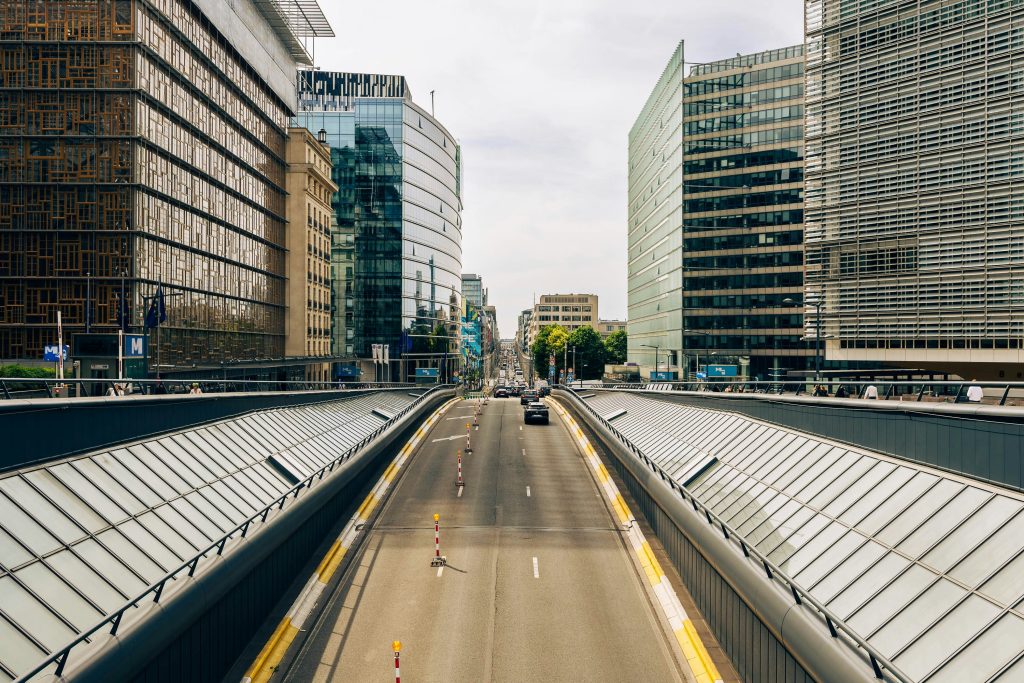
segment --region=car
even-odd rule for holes
[[[520,401],[521,405],[527,405],[533,402],[538,402],[540,397],[537,391],[528,389],[523,391],[520,396]]]
[[[507,388],[503,386],[495,387],[494,394],[494,398],[509,398],[509,392]]]
[[[546,385],[541,385],[538,390],[539,396],[542,397],[549,396],[551,392],[550,386]]]
[[[509,396],[521,396],[522,388],[516,385],[514,385],[509,388]]]
[[[547,406],[543,403],[536,401],[529,403],[524,411],[524,423],[528,425],[532,421],[538,421],[545,425],[549,423],[549,414]]]

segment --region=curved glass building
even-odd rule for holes
[[[298,124],[316,132],[324,130],[332,152],[334,180],[340,187],[332,202],[338,224],[332,237],[332,355],[369,359],[372,344],[388,344],[390,351],[390,376],[395,379],[411,377],[418,366],[438,367],[457,353],[458,317],[461,310],[461,152],[453,137],[435,118],[414,103],[403,76],[394,76],[311,71],[300,74]]]

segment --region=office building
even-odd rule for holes
[[[1024,85],[1020,72],[1024,54],[1024,10],[1018,2],[1001,1],[952,3],[929,0],[887,8],[829,0],[807,1],[807,176],[806,225],[808,332],[813,334],[819,304],[828,358],[949,371],[968,378],[1021,380],[1024,366],[1024,132],[1019,111]]]
[[[285,153],[288,118],[294,111],[296,66],[311,63],[302,38],[334,35],[315,2],[303,2],[304,14],[289,9],[297,0],[258,1],[184,0],[5,0],[0,9],[0,358],[40,358],[45,344],[55,343],[57,312],[62,314],[66,338],[85,332],[117,332],[122,288],[128,302],[125,329],[141,333],[149,297],[162,287],[167,318],[150,341],[150,372],[158,358],[164,373],[213,367],[235,359],[281,359],[285,349]]]
[[[713,361],[739,376],[766,379],[805,369],[813,362],[813,346],[803,340],[802,296],[803,146],[803,46],[794,46],[685,67],[681,42],[631,131],[629,150],[629,360],[640,363],[646,375],[660,353],[659,367],[682,377]]]
[[[332,202],[338,228],[332,240],[332,263],[343,263],[342,250],[351,248],[353,272],[350,281],[337,265],[332,270],[332,313],[335,329],[345,326],[345,350],[335,338],[334,354],[370,359],[372,343],[388,344],[391,362],[387,370],[392,378],[413,376],[417,365],[436,365],[457,357],[462,295],[461,266],[461,154],[459,146],[442,124],[414,102],[404,77],[317,71],[305,71],[299,76],[299,110],[296,123],[318,134],[323,130],[331,150],[334,182],[340,187]]]
[[[528,349],[531,342],[530,337],[531,322],[533,314],[533,308],[523,309],[517,318],[517,328],[516,339],[519,343],[519,347],[524,351]]]
[[[625,331],[627,326],[627,322],[623,320],[602,320],[604,319],[598,321],[597,329],[603,340],[618,331]]]
[[[285,355],[291,358],[322,359],[306,364],[305,379],[313,381],[327,381],[331,380],[329,356],[331,343],[330,326],[331,289],[330,285],[332,196],[338,188],[331,178],[331,150],[304,128],[292,128],[288,130],[286,187],[288,194],[286,209],[287,224],[286,235],[287,257]]]
[[[560,325],[570,332],[581,326],[590,326],[596,330],[598,325],[598,296],[593,294],[548,294],[539,296],[539,301],[534,305],[530,319],[528,335],[528,343],[531,347],[539,330],[548,325]]]
[[[462,293],[470,302],[479,307],[487,306],[488,302],[487,291],[483,286],[482,281],[482,277],[476,274],[468,273],[462,274]]]

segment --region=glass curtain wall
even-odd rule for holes
[[[803,337],[802,285],[803,281],[803,117],[804,111],[803,46],[795,46],[693,66],[683,84],[683,234],[684,346],[695,369],[699,353],[701,365],[734,366],[737,376],[765,379],[782,377],[787,370],[804,370],[813,351]]]

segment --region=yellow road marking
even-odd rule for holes
[[[675,605],[661,605],[672,626],[673,611],[678,611],[678,618],[682,618],[682,627],[674,630],[675,637],[692,672],[699,683],[721,683],[721,677],[699,635],[681,605],[661,566],[639,528],[629,527],[630,539],[644,573],[656,594],[661,586],[660,602],[665,594],[670,595]],[[624,526],[628,524],[633,518],[628,506],[590,442],[568,411],[563,409],[558,402],[554,402],[555,407],[582,449],[588,454],[588,458],[609,498],[613,509]]]
[[[411,454],[424,435],[457,400],[453,398],[437,409],[415,433],[390,464],[376,485],[366,497],[349,523],[322,559],[310,580],[315,581],[322,588],[326,586],[349,549],[341,543],[355,520],[366,521],[380,500],[377,489],[381,487],[381,496],[399,470],[405,457]],[[245,674],[242,683],[266,683],[276,671],[302,625],[293,623],[291,616],[307,595],[310,582],[288,612],[289,616],[284,617]]]

